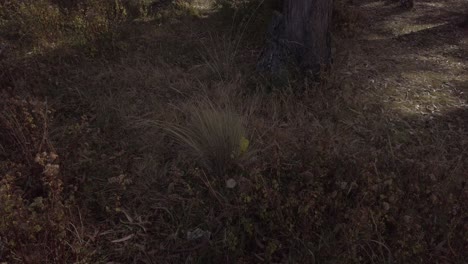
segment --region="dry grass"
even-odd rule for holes
[[[286,89],[268,92],[267,85],[253,74],[259,49],[257,26],[245,27],[243,38],[222,35],[232,30],[232,16],[222,22],[220,16],[207,9],[199,10],[197,15],[124,21],[112,30],[112,41],[85,42],[84,49],[65,44],[55,49],[44,48],[37,39],[30,45],[22,46],[0,61],[0,82],[8,93],[46,99],[51,113],[43,116],[45,103],[37,110],[22,102],[17,106],[2,104],[0,150],[0,203],[16,206],[1,206],[0,230],[3,236],[0,258],[13,262],[31,258],[50,263],[80,262],[159,263],[462,263],[466,260],[467,191],[466,187],[467,151],[466,63],[461,32],[452,29],[446,19],[460,5],[462,1],[418,1],[413,12],[403,12],[394,5],[369,0],[341,13],[334,37],[335,62],[331,72],[323,75],[319,84],[293,78]],[[29,255],[10,242],[26,241],[29,233],[35,234]],[[26,188],[19,173],[34,176],[36,189]],[[255,150],[255,156],[244,152],[241,142],[243,138],[250,140],[249,152]],[[18,226],[10,218],[29,220],[29,224]],[[205,235],[195,239],[190,235],[199,229]],[[39,255],[35,247],[55,255]],[[37,207],[40,196],[44,202],[43,210]],[[226,185],[227,179],[235,181],[235,187]],[[36,130],[27,121],[31,115]],[[45,134],[48,144],[40,146]],[[32,49],[41,50],[22,57]],[[248,12],[241,21],[249,21]],[[37,223],[42,231],[34,231]]]
[[[190,122],[186,125],[182,125],[168,124],[163,126],[181,145],[185,146],[193,158],[199,161],[201,165],[210,170],[221,175],[235,163],[239,161],[242,155],[247,151],[248,145],[248,141],[241,117],[229,109],[224,110],[218,109],[212,105],[208,104],[207,107],[193,107],[186,110],[190,115]]]

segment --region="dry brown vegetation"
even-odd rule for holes
[[[0,1],[0,262],[13,263],[429,263],[465,263],[468,258],[468,209],[467,205],[468,147],[468,47],[466,30],[455,27],[463,18],[464,0],[417,0],[414,11],[401,10],[396,2],[368,0],[353,4],[337,1],[335,14],[333,67],[317,81],[296,77],[283,86],[275,86],[254,71],[271,5],[253,1],[218,1],[215,10],[201,1],[169,3],[157,1],[53,0]]]

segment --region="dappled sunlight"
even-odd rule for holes
[[[464,1],[454,0],[446,0],[442,1],[418,1],[417,3],[418,7],[428,9],[435,13],[441,13],[444,11],[449,10],[453,10],[462,11],[465,6],[464,7],[465,2]],[[457,7],[462,8],[457,10]]]
[[[383,75],[373,77],[372,85],[383,91],[381,100],[382,106],[402,116],[425,116],[438,115],[459,109],[464,109],[467,105],[466,98],[460,95],[463,89],[455,83],[465,83],[468,79],[466,61],[466,48],[463,42],[465,38],[453,24],[456,19],[454,15],[454,6],[460,6],[463,2],[455,0],[451,1],[416,1],[416,6],[414,10],[406,11],[399,10],[395,4],[385,4],[381,1],[372,1],[362,6],[371,9],[379,8],[384,10],[389,16],[375,17],[381,21],[371,26],[376,29],[365,35],[362,43],[366,50],[379,46],[379,51],[375,54],[377,59],[365,62]]]
[[[430,2],[422,1],[417,5],[424,6],[435,8],[437,9],[444,8],[449,4],[450,4],[450,1],[431,2]]]
[[[447,22],[430,24],[411,24],[407,23],[407,21],[396,22],[392,21],[387,21],[384,25],[386,29],[392,32],[395,37],[402,36],[408,34],[430,29],[445,25],[447,24]]]
[[[412,65],[409,61],[401,60],[403,68],[400,72],[389,75],[380,82],[387,83],[389,78],[395,78],[398,80],[385,85],[384,94],[389,97],[383,101],[383,105],[403,115],[426,115],[439,114],[456,109],[461,109],[467,106],[466,100],[460,97],[461,87],[455,83],[460,82],[467,81],[468,79],[463,73],[462,69],[456,70],[457,63],[449,63],[438,65],[439,69],[434,69],[434,62],[428,58],[420,58],[414,57],[413,60],[417,60],[421,63]]]
[[[456,109],[462,109],[468,106],[465,101],[452,92],[441,89],[430,88],[418,90],[417,92],[402,88],[401,87],[391,98],[390,108],[404,115],[428,115],[439,114]]]
[[[208,11],[212,9],[213,8],[214,0],[195,0],[190,3],[192,7],[201,11]]]

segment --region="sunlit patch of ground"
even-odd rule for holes
[[[194,8],[203,11],[207,11],[212,9],[213,7],[214,1],[212,0],[196,0],[192,2],[191,5]]]
[[[385,25],[386,29],[387,29],[393,33],[393,36],[400,36],[405,35],[410,33],[414,33],[420,31],[426,30],[440,26],[447,24],[447,22],[430,24],[408,24],[407,21],[400,22],[390,21],[392,22],[387,22]]]
[[[464,58],[468,49],[464,43],[463,33],[453,23],[453,15],[456,7],[461,5],[463,1],[449,1],[445,2],[427,1],[416,1],[417,5],[413,10],[405,11],[396,9],[395,5],[386,5],[378,1],[373,1],[363,7],[380,11],[388,9],[384,12],[393,13],[389,16],[377,15],[369,19],[372,23],[372,35],[364,36],[363,45],[379,45],[379,49],[367,48],[372,52],[377,52],[374,57],[367,57],[370,59],[369,64],[375,64],[381,75],[377,75],[373,81],[376,86],[384,87],[384,94],[389,97],[384,102],[388,108],[405,115],[424,115],[439,114],[456,109],[464,109],[467,105],[466,100],[459,95],[463,89],[457,83],[465,83],[468,79],[466,60]]]

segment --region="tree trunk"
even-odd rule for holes
[[[283,0],[283,8],[282,13],[275,13],[269,27],[267,39],[267,44],[263,51],[259,61],[258,68],[260,71],[276,75],[287,70],[288,63],[292,62],[302,70],[309,71],[314,74],[319,73],[321,66],[330,64],[331,60],[331,47],[330,34],[333,0]]]
[[[468,15],[466,15],[465,19],[460,23],[459,24],[460,27],[464,28],[468,28]]]

